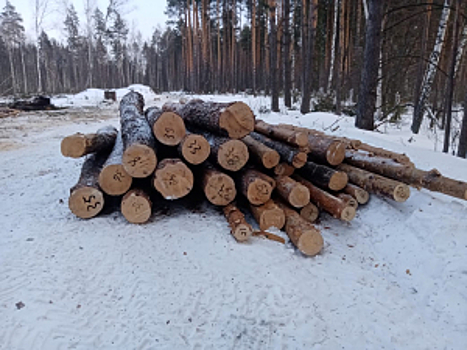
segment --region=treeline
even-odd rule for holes
[[[278,110],[278,97],[282,96],[287,107],[298,103],[303,114],[311,110],[324,110],[356,115],[356,126],[371,130],[388,121],[397,121],[410,105],[414,111],[412,130],[417,134],[423,118],[429,118],[431,126],[445,130],[445,152],[452,150],[453,143],[459,146],[458,154],[463,157],[467,152],[467,121],[452,133],[454,108],[467,99],[466,77],[467,5],[463,0],[222,0],[167,0],[167,11],[170,21],[164,30],[156,30],[149,40],[143,40],[139,33],[130,33],[119,0],[110,0],[106,10],[86,8],[85,23],[81,23],[73,7],[68,7],[64,25],[66,37],[64,42],[51,39],[41,30],[34,42],[25,40],[20,16],[8,1],[1,15],[2,34],[0,44],[0,94],[76,92],[89,87],[113,88],[139,82],[149,85],[156,91],[181,90],[198,93],[233,92],[244,91],[271,95],[271,110]],[[462,122],[454,120],[454,126]]]

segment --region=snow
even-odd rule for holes
[[[59,144],[62,137],[75,132],[91,132],[107,124],[118,126],[117,104],[102,104],[103,91],[93,89],[76,95],[54,98],[55,104],[76,106],[61,113],[28,114],[2,119],[4,129],[0,130],[0,144],[11,142],[15,147],[0,147],[0,210],[2,214],[0,236],[0,349],[225,349],[464,349],[467,340],[467,202],[425,190],[413,190],[408,202],[397,203],[373,196],[368,204],[359,208],[356,219],[349,223],[340,222],[323,213],[319,225],[326,243],[323,252],[314,258],[304,257],[291,246],[255,237],[248,243],[240,244],[230,235],[228,225],[219,210],[206,206],[198,210],[185,209],[175,201],[168,204],[167,212],[157,211],[147,225],[131,225],[118,213],[107,213],[91,220],[79,220],[67,208],[68,189],[75,184],[82,162],[61,157]],[[182,93],[157,95],[144,86],[132,86],[144,92],[148,106],[191,97],[220,101],[241,100],[251,105],[258,117],[272,123],[286,122],[315,128],[407,154],[422,169],[438,168],[445,175],[467,181],[467,161],[432,151],[433,143],[426,135],[416,135],[416,142],[407,142],[412,136],[406,124],[388,128],[386,135],[354,129],[352,118],[314,112],[304,117],[297,111],[268,112],[269,98],[242,95],[186,96]],[[119,89],[118,99],[129,89]],[[20,310],[14,305],[20,302],[25,304]]]

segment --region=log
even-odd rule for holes
[[[71,212],[78,217],[85,219],[95,217],[103,208],[105,203],[103,194],[98,185],[98,178],[100,171],[108,156],[108,152],[99,152],[88,155],[82,166],[80,177],[77,184],[70,189],[70,195],[68,203]]]
[[[319,230],[312,224],[299,215],[299,214],[286,205],[279,202],[278,205],[284,212],[286,220],[285,226],[285,230],[292,243],[296,246],[299,251],[308,256],[315,256],[322,250],[324,243],[323,239]]]
[[[328,189],[335,191],[340,191],[347,185],[348,181],[348,177],[346,173],[341,171],[337,171],[333,169],[326,166],[317,164],[313,162],[309,161],[304,167],[299,170],[300,175],[309,180],[320,187]]]
[[[300,215],[308,221],[310,222],[314,222],[318,219],[319,215],[319,208],[314,204],[310,202],[299,211]]]
[[[348,183],[346,187],[342,190],[345,193],[350,195],[354,198],[355,198],[359,205],[360,204],[366,204],[369,200],[370,197],[368,192],[361,188],[353,184],[349,183]]]
[[[301,208],[307,205],[310,201],[310,194],[307,188],[291,178],[286,176],[279,176],[275,178],[276,182],[276,189],[279,196],[294,208]]]
[[[121,211],[126,220],[132,223],[136,224],[140,224],[144,223],[148,221],[152,213],[152,204],[151,200],[149,196],[146,192],[141,189],[132,189],[123,196],[121,203]]]
[[[64,157],[79,158],[88,154],[100,151],[110,151],[114,145],[118,132],[116,128],[112,126],[106,126],[97,130],[96,133],[85,134],[79,133],[65,137],[61,143],[61,152]]]
[[[187,195],[193,188],[194,179],[192,171],[188,168],[184,162],[179,159],[167,158],[159,162],[154,173],[153,186],[166,200],[173,200],[181,198]]]
[[[197,130],[198,133],[204,136],[210,145],[211,149],[210,158],[214,162],[226,170],[235,172],[238,171],[244,167],[248,161],[249,157],[248,147],[240,140],[228,138]]]
[[[369,192],[374,193],[389,198],[398,202],[405,202],[410,196],[410,189],[407,185],[397,181],[360,169],[347,164],[340,164],[337,169],[346,172],[349,178],[349,181],[358,186],[361,187]]]
[[[253,230],[251,226],[247,223],[243,214],[237,207],[232,204],[230,204],[223,208],[223,212],[228,222],[231,229],[231,233],[238,242],[242,242],[247,240],[252,236]]]
[[[278,176],[290,176],[295,173],[295,168],[287,163],[281,162],[283,163],[279,163],[274,169],[274,174]]]
[[[231,177],[224,173],[208,165],[204,171],[202,179],[202,187],[206,197],[208,201],[215,205],[222,206],[226,206],[234,200],[236,196],[236,190],[234,181]]]
[[[118,133],[113,149],[103,166],[98,178],[100,188],[107,194],[113,196],[123,195],[125,193],[130,189],[133,181],[132,177],[128,174],[122,164],[123,148],[123,143],[121,133]]]
[[[181,141],[178,147],[178,151],[181,156],[189,163],[194,165],[198,165],[206,161],[209,156],[211,151],[211,147],[209,143],[204,136],[187,132],[185,136]]]
[[[155,151],[155,140],[151,129],[143,113],[144,101],[142,95],[136,92],[130,92],[123,97],[120,103],[121,130],[124,150],[122,158],[122,163],[125,169],[130,176],[138,178],[144,178],[150,176],[156,168],[157,163],[157,159]]]
[[[239,187],[241,192],[248,200],[251,204],[255,205],[259,205],[263,204],[269,200],[274,189],[276,185],[274,179],[256,170],[252,169],[248,169],[240,174],[239,181]]]
[[[17,110],[26,111],[49,110],[59,109],[51,103],[51,99],[48,97],[39,95],[27,100],[18,100],[8,104],[7,107]]]
[[[355,208],[356,211],[358,208],[358,204],[357,200],[350,195],[343,193],[338,193],[336,196],[340,199],[348,206]]]
[[[254,233],[253,231],[253,236],[260,236],[264,237],[269,240],[275,241],[280,243],[285,244],[285,239],[277,235],[273,234],[269,232],[263,231],[255,231]]]
[[[268,147],[276,150],[279,154],[282,162],[288,163],[292,165],[296,168],[300,168],[305,165],[307,159],[307,155],[305,152],[301,152],[298,148],[295,148],[279,141],[273,140],[261,134],[256,132],[251,132],[250,136],[257,141],[262,143]]]
[[[404,183],[412,186],[418,188],[422,187],[432,191],[438,192],[458,198],[467,200],[467,183],[443,176],[438,170],[434,169],[427,171],[422,170],[414,167],[412,163],[401,163],[395,160],[372,155],[366,152],[361,151],[357,152],[348,151],[346,154],[346,162],[358,167]]]
[[[248,147],[249,153],[253,159],[267,169],[271,169],[278,165],[280,160],[280,156],[278,152],[272,148],[268,147],[262,143],[257,141],[249,135],[248,135],[241,139]]]
[[[183,105],[166,104],[162,108],[167,111],[179,112],[186,123],[193,125],[211,132],[229,137],[235,139],[242,138],[254,130],[255,116],[249,107],[243,102],[218,103],[214,102],[204,102],[200,100],[192,100]]]
[[[269,200],[264,204],[260,206],[255,206],[250,204],[250,210],[262,231],[266,230],[272,227],[275,227],[281,230],[285,224],[285,216],[283,211],[273,200]]]
[[[355,149],[367,152],[379,157],[388,158],[393,160],[401,164],[402,164],[414,167],[414,165],[410,159],[407,155],[394,152],[381,148],[375,147],[365,143],[363,143],[353,148],[356,148]]]
[[[314,185],[310,182],[299,176],[294,177],[301,185],[306,186],[310,193],[310,201],[314,203],[319,208],[329,213],[334,217],[341,220],[346,221],[351,221],[355,217],[356,213],[356,208],[349,205],[341,199],[325,191]]]
[[[145,115],[156,139],[161,143],[168,146],[175,146],[179,144],[186,134],[185,124],[182,118],[176,113],[169,111],[165,112],[161,109],[157,107],[151,107],[146,110]]]
[[[280,141],[285,142],[297,148],[304,147],[308,145],[308,138],[307,134],[299,130],[292,130],[279,127],[281,126],[269,124],[261,120],[256,120],[255,127],[255,131],[269,137]]]
[[[320,163],[328,164],[334,166],[338,165],[342,163],[345,157],[346,144],[339,140],[308,134],[308,142],[307,146],[308,150],[308,158],[313,161]]]

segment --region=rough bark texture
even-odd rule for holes
[[[278,152],[251,137],[248,135],[241,139],[247,145],[249,152],[250,156],[258,163],[262,165],[267,169],[270,169],[274,167],[278,164],[280,160],[280,156]]]
[[[271,110],[279,113],[279,93],[278,80],[277,57],[277,40],[276,17],[276,0],[269,0],[269,23],[270,27],[269,36],[270,67],[271,65],[270,74],[270,82],[272,99],[271,104]]]
[[[278,176],[291,176],[295,171],[295,167],[294,167],[287,163],[279,163],[274,169],[274,174]]]
[[[235,205],[230,204],[223,208],[223,212],[228,222],[231,229],[231,233],[237,241],[242,242],[247,240],[252,236],[253,230],[251,226],[247,223],[243,214]]]
[[[458,157],[465,158],[467,157],[467,89],[466,91],[464,101],[464,110],[461,129],[457,154]]]
[[[130,223],[139,224],[144,223],[148,221],[152,213],[152,204],[151,200],[149,196],[146,192],[141,189],[132,189],[123,196],[121,203],[121,211],[123,215]]]
[[[153,183],[155,189],[166,199],[173,200],[181,198],[187,195],[193,188],[194,179],[192,171],[179,159],[167,158],[158,163],[154,176]]]
[[[166,112],[157,107],[151,107],[146,110],[145,115],[156,139],[161,143],[168,146],[175,146],[179,144],[186,134],[185,124],[182,118],[176,113],[170,111]]]
[[[308,138],[306,133],[302,131],[298,130],[292,130],[285,128],[281,128],[281,126],[269,124],[261,120],[256,120],[255,127],[255,131],[271,138],[276,139],[280,141],[285,142],[295,147],[304,147],[308,145]]]
[[[307,162],[305,166],[299,170],[300,175],[309,180],[320,187],[329,189],[335,191],[339,191],[343,189],[348,183],[348,179],[347,175],[343,172],[332,169],[326,166],[317,164],[312,162]]]
[[[349,183],[342,191],[347,194],[353,196],[351,197],[355,198],[359,205],[360,204],[366,204],[369,200],[370,197],[368,192],[365,190],[353,184]]]
[[[219,136],[199,130],[197,130],[197,133],[205,137],[209,144],[211,149],[210,156],[211,161],[217,164],[226,170],[237,172],[245,166],[249,158],[248,147],[240,140]]]
[[[209,143],[204,136],[197,134],[193,134],[188,131],[185,136],[181,141],[178,147],[178,151],[181,156],[189,163],[194,165],[198,165],[204,162],[209,156],[211,151],[211,147]]]
[[[61,152],[64,157],[78,158],[91,153],[111,150],[115,142],[118,132],[116,128],[112,126],[106,126],[97,130],[96,133],[86,134],[78,133],[65,137],[61,143]]]
[[[248,200],[251,204],[255,205],[259,205],[263,204],[268,201],[271,197],[272,192],[275,188],[276,184],[274,179],[256,170],[252,169],[248,169],[240,174],[239,188],[241,192]]]
[[[327,164],[334,166],[341,164],[345,157],[346,144],[342,141],[326,137],[322,137],[318,135],[309,134],[307,138],[308,159],[317,162]]]
[[[295,208],[302,208],[310,202],[310,194],[307,188],[291,178],[286,176],[277,176],[276,179],[276,188],[277,192],[284,201],[289,204]]]
[[[337,198],[341,199],[346,205],[351,207],[355,209],[356,211],[358,208],[358,204],[357,200],[350,195],[343,193],[338,193],[337,196]]]
[[[221,172],[214,168],[208,165],[204,171],[202,182],[202,187],[206,197],[211,204],[222,206],[226,206],[234,200],[236,196],[236,189],[234,181],[231,177],[226,174]]]
[[[314,222],[318,219],[319,215],[319,211],[318,207],[314,204],[310,202],[307,205],[300,209],[299,214],[305,219],[310,222]]]
[[[410,159],[407,155],[398,153],[381,148],[376,147],[365,143],[361,143],[361,144],[355,147],[352,147],[356,150],[359,150],[367,152],[375,156],[389,158],[399,163],[407,165],[414,166]],[[347,153],[346,156],[347,158]]]
[[[258,224],[261,230],[266,230],[272,227],[275,227],[281,230],[285,224],[285,216],[283,210],[272,200],[270,200],[264,204],[260,206],[256,206],[250,205],[251,212]]]

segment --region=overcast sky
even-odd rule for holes
[[[139,29],[145,39],[150,37],[157,26],[164,27],[168,17],[164,13],[166,9],[166,0],[128,0],[127,10],[124,16],[128,23],[130,31],[133,27]],[[66,5],[73,3],[80,17],[80,24],[84,29],[84,6],[85,0],[48,0],[50,9],[49,14],[44,22],[44,29],[49,35],[58,39],[63,39],[63,24]],[[33,5],[36,0],[10,0],[22,17],[24,21],[26,32],[29,37],[33,37]],[[109,0],[91,0],[105,13]],[[1,7],[3,8],[5,4],[6,0],[0,0]]]

